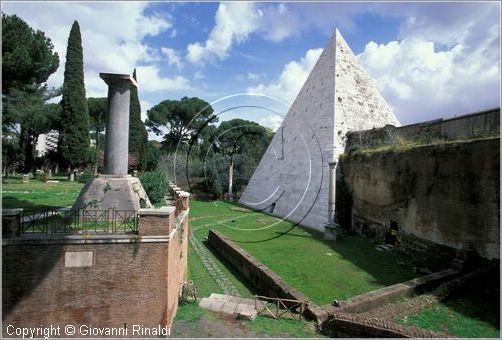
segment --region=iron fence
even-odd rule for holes
[[[86,234],[90,233],[97,234],[132,233],[137,233],[138,217],[136,210],[117,210],[113,209],[103,210],[89,210],[83,209],[79,210],[63,209],[48,209],[43,211],[31,212],[24,212],[21,217],[21,223],[20,234],[50,234],[65,233]]]

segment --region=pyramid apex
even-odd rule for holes
[[[345,40],[343,36],[338,28],[339,27],[335,27],[335,32],[334,34],[336,38],[342,38],[340,39]]]

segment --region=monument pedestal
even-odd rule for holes
[[[342,231],[340,227],[337,223],[329,223],[324,226],[324,239],[327,240],[335,240],[335,241],[342,235]]]
[[[86,209],[89,210],[105,210],[109,209],[122,210],[137,210],[141,208],[153,208],[153,207],[139,179],[139,178],[128,175],[123,176],[109,175],[100,175],[99,177],[89,180],[81,191],[77,199],[73,205],[72,210]]]

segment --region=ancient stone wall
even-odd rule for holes
[[[326,315],[325,311],[313,302],[308,299],[303,293],[291,287],[277,274],[241,248],[216,231],[210,230],[208,236],[208,241],[210,245],[251,283],[255,289],[265,296],[270,297],[274,297],[299,301],[306,303],[308,307],[304,311],[303,316],[309,319],[315,320],[319,322],[325,319]]]
[[[390,144],[398,138],[405,140],[421,139],[428,140],[438,139],[457,140],[464,140],[490,136],[498,136],[500,133],[500,108],[469,114],[447,119],[438,119],[399,127],[389,126],[382,128],[360,131],[352,131],[347,134],[347,151],[354,147],[366,147],[378,144]]]
[[[406,250],[412,250],[416,257],[434,253],[437,245],[454,250],[473,250],[487,259],[499,259],[500,233],[500,223],[499,198],[500,178],[499,169],[500,155],[499,138],[486,139],[416,147],[405,150],[390,150],[383,152],[358,152],[349,154],[340,162],[344,180],[352,197],[352,220],[353,228],[362,233],[371,234],[381,241],[388,241],[391,221],[397,229],[397,242]]]
[[[218,232],[210,229],[208,236],[208,242],[220,255],[228,261],[261,293],[268,297],[277,297],[301,301],[308,301],[308,299],[300,292],[288,286],[286,282],[278,275],[241,248],[236,245]]]

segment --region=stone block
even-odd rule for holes
[[[210,298],[207,298],[205,297],[201,299],[199,303],[199,307],[206,309],[209,309],[211,304],[211,302]]]
[[[248,305],[242,305],[242,304],[238,306],[243,306],[243,308],[241,308],[237,311],[236,309],[237,318],[243,320],[247,320],[252,321],[256,318],[257,314],[257,310],[252,307],[248,307]]]
[[[226,302],[225,302],[221,310],[221,312],[228,314],[234,314],[235,311],[239,303],[228,301]]]

